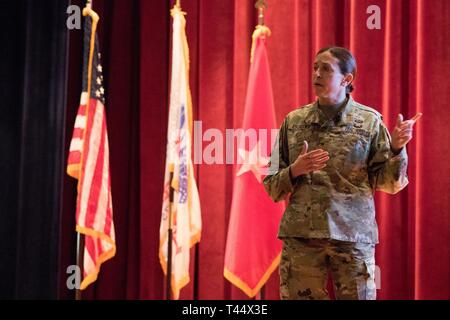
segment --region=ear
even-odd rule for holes
[[[348,85],[352,83],[354,78],[353,74],[349,73],[346,75],[345,75],[341,83],[343,85]]]

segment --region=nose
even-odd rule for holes
[[[315,70],[314,70],[313,74],[316,78],[320,78],[320,69],[318,68]]]

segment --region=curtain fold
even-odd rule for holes
[[[0,246],[0,298],[9,299],[57,299],[58,260],[63,162],[67,65],[67,44],[68,32],[65,28],[67,1],[53,0],[44,3],[40,1],[18,1],[3,3],[0,11],[2,15],[1,48],[0,55],[1,67],[0,94],[2,98],[0,128],[2,139],[0,150],[1,157],[0,164],[0,233],[1,237]]]

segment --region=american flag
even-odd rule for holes
[[[80,104],[75,122],[68,160],[67,173],[78,180],[77,192],[78,191],[76,211],[76,231],[85,236],[84,249],[83,268],[83,278],[80,289],[85,289],[88,285],[96,280],[102,263],[114,256],[116,251],[111,192],[111,181],[109,163],[109,151],[105,109],[105,104],[101,58],[96,31],[96,24],[99,17],[92,11],[92,16],[86,17],[84,27],[83,60],[83,80]]]

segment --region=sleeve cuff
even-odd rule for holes
[[[279,176],[280,174],[280,182],[282,186],[283,190],[284,190],[289,193],[293,191],[293,184],[291,178],[290,170],[290,166],[288,166],[280,171]]]
[[[406,160],[407,158],[406,146],[399,151],[401,152],[395,153],[391,150],[390,153],[390,159],[394,161],[397,161]]]

